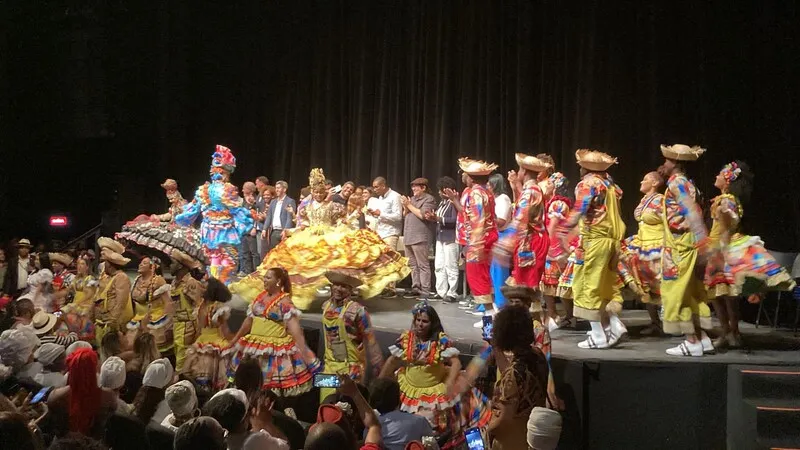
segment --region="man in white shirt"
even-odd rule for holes
[[[265,226],[268,230],[269,245],[267,250],[271,250],[281,242],[284,231],[294,227],[294,214],[297,209],[295,200],[287,196],[288,184],[286,181],[278,181],[275,186],[276,196],[270,203],[267,213]]]
[[[400,194],[388,187],[385,177],[376,177],[372,184],[373,189],[378,201],[371,203],[375,204],[375,209],[368,209],[367,213],[376,218],[376,232],[392,250],[397,250],[398,241],[403,229],[403,208]],[[394,283],[389,285],[386,295],[391,296],[394,294]]]

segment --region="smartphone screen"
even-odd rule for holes
[[[493,317],[489,315],[490,316],[482,316],[483,325],[482,326],[482,338],[486,341],[491,341],[492,337],[493,323]]]
[[[36,395],[31,399],[30,404],[36,404],[46,400],[53,389],[53,387],[45,387],[38,391]]]
[[[469,428],[465,433],[465,437],[469,450],[485,450],[484,442],[481,434],[479,428]]]
[[[336,388],[340,387],[340,382],[338,374],[330,374],[318,373],[314,375],[313,384],[314,387],[325,388]]]

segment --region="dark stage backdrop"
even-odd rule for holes
[[[714,196],[713,178],[724,163],[736,157],[749,161],[757,175],[754,200],[746,212],[748,231],[762,235],[770,247],[785,250],[800,249],[796,146],[798,142],[798,13],[796,3],[775,0],[738,2],[654,1],[468,1],[422,0],[221,2],[168,0],[151,7],[130,5],[108,11],[97,24],[101,29],[102,89],[112,131],[109,145],[116,163],[111,183],[119,192],[122,218],[166,206],[157,183],[169,176],[177,179],[185,196],[190,197],[194,186],[205,181],[213,145],[219,143],[232,147],[238,159],[237,184],[265,173],[271,180],[288,179],[294,196],[305,183],[309,168],[319,166],[337,183],[351,178],[364,185],[379,174],[402,193],[414,177],[455,176],[458,156],[471,156],[498,162],[503,173],[512,168],[514,151],[552,153],[562,171],[575,181],[574,149],[589,147],[609,152],[621,159],[611,173],[626,191],[624,205],[629,225],[641,177],[661,163],[659,143],[702,144],[709,152],[690,171],[707,197]],[[15,82],[30,83],[23,68],[11,70]],[[10,37],[25,41],[27,30],[20,29]],[[12,107],[24,108],[25,98],[18,98]]]

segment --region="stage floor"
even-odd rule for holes
[[[577,330],[560,329],[551,333],[553,356],[569,360],[590,360],[684,363],[747,364],[772,365],[800,365],[800,338],[794,337],[791,331],[777,331],[765,326],[757,327],[743,321],[740,326],[748,347],[741,350],[730,350],[700,358],[682,357],[673,357],[666,354],[664,349],[678,345],[682,340],[678,337],[660,337],[640,336],[639,332],[649,323],[647,312],[642,310],[625,310],[620,316],[630,332],[628,338],[615,348],[606,350],[587,350],[578,348],[577,343],[584,339],[589,324],[582,323]],[[454,304],[431,302],[439,314],[446,332],[462,352],[474,354],[483,346],[479,330],[471,326],[480,318],[465,313]],[[377,331],[397,335],[411,326],[410,310],[417,301],[413,299],[378,297],[364,302],[370,313],[373,324]],[[319,306],[315,304],[311,311],[303,313],[303,326],[321,327],[321,316]]]

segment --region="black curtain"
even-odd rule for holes
[[[496,161],[504,172],[514,167],[514,152],[549,152],[574,183],[577,177],[574,150],[593,147],[619,156],[621,162],[611,173],[624,189],[627,220],[639,198],[638,181],[661,162],[659,144],[683,143],[707,146],[708,153],[689,171],[708,198],[714,195],[713,178],[723,164],[738,157],[750,163],[757,175],[754,200],[746,211],[748,232],[761,234],[773,249],[800,249],[796,178],[798,133],[798,13],[796,3],[773,0],[736,2],[656,1],[533,1],[357,0],[228,2],[168,0],[139,14],[118,13],[109,36],[107,57],[117,69],[109,74],[120,148],[146,147],[147,163],[134,152],[126,164],[135,174],[135,189],[147,191],[147,209],[164,208],[158,183],[168,176],[177,179],[185,196],[205,180],[214,143],[229,145],[239,159],[235,183],[261,175],[290,181],[290,192],[296,196],[312,167],[321,167],[337,183],[350,179],[366,185],[377,175],[386,176],[392,186],[405,193],[412,178],[454,176],[459,155]]]

